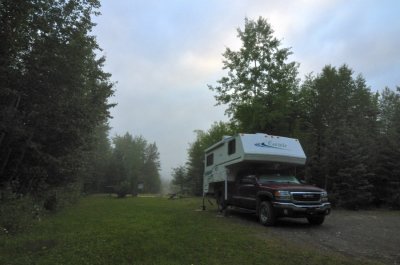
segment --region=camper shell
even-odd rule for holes
[[[235,136],[226,136],[219,142],[213,145],[205,150],[205,168],[203,182],[203,194],[214,193],[214,184],[220,182],[225,182],[234,181],[237,174],[246,169],[264,167],[279,167],[293,168],[304,165],[306,161],[306,157],[300,143],[297,139],[290,138],[259,133],[254,134],[239,134]],[[229,196],[226,192],[224,196]]]
[[[306,156],[300,142],[296,139],[259,133],[253,134],[242,134],[232,136],[226,136],[221,140],[205,150],[205,164],[203,182],[203,209],[205,209],[204,198],[209,195],[215,197],[219,210],[223,211],[229,206],[240,208],[256,213],[263,225],[273,225],[278,217],[306,217],[311,224],[319,225],[323,223],[325,216],[329,214],[331,208],[326,191],[312,185],[308,185],[297,179],[298,172],[296,168],[305,166]]]

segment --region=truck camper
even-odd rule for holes
[[[306,156],[298,139],[257,133],[255,134],[240,134],[233,136],[226,136],[220,141],[205,150],[205,167],[203,181],[203,195],[215,197],[219,210],[223,211],[230,206],[247,210],[256,214],[263,225],[274,225],[278,217],[306,217],[311,224],[319,225],[323,223],[326,215],[330,213],[331,206],[327,198],[327,191],[313,186],[304,184],[296,178],[297,169],[305,164]]]

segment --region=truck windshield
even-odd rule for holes
[[[272,174],[263,174],[258,176],[258,182],[262,184],[275,183],[282,183],[297,184],[301,184],[295,176],[288,175]]]

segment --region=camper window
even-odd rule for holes
[[[213,153],[212,153],[208,155],[207,154],[206,161],[206,166],[214,165],[213,164],[213,159],[214,161],[213,157]]]
[[[228,155],[234,154],[236,150],[235,149],[236,146],[235,139],[234,139],[228,142]]]

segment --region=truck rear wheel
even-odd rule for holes
[[[276,220],[275,214],[273,210],[273,208],[270,202],[268,201],[262,201],[259,208],[259,220],[262,225],[267,226],[272,226],[275,224]]]

